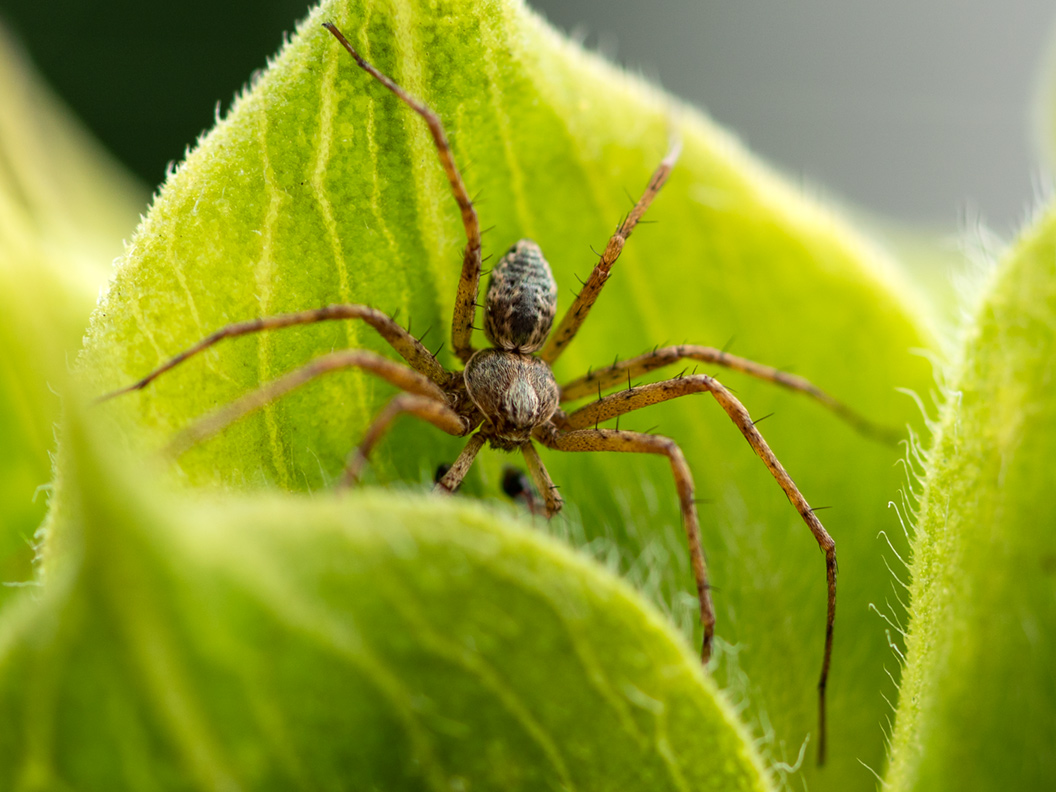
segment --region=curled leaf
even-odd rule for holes
[[[79,348],[88,316],[110,271],[110,263],[121,251],[121,237],[132,229],[141,200],[138,190],[47,90],[16,43],[0,27],[0,436],[4,453],[0,453],[0,600],[31,578],[32,538],[44,515],[46,500],[37,493],[50,479],[53,430],[60,408],[54,390],[63,380],[68,362]]]
[[[703,116],[580,50],[553,32],[519,2],[405,2],[325,2],[164,186],[93,321],[80,368],[95,395],[129,384],[207,334],[230,322],[339,302],[360,302],[397,315],[435,350],[446,340],[464,240],[455,204],[422,121],[363,73],[320,25],[332,20],[376,65],[434,108],[443,119],[486,228],[485,254],[500,254],[522,236],[539,242],[561,286],[560,314],[578,275],[585,277],[606,239],[666,150],[672,129],[684,140],[683,159],[628,245],[589,320],[557,367],[559,381],[665,343],[733,344],[733,352],[797,371],[878,423],[900,427],[915,410],[894,386],[926,390],[931,372],[909,349],[931,344],[897,269],[839,220],[783,183]],[[825,614],[824,565],[806,528],[727,418],[703,399],[685,399],[625,418],[622,428],[660,430],[682,444],[708,508],[702,515],[724,649],[717,673],[734,686],[775,757],[793,760],[814,729]],[[777,410],[762,430],[812,503],[836,506],[826,521],[837,542],[842,573],[830,702],[833,731],[829,768],[803,771],[812,788],[847,788],[869,777],[859,762],[880,765],[888,641],[869,604],[887,599],[889,579],[877,533],[895,522],[886,505],[900,482],[895,450],[870,441],[802,397],[722,373],[757,417]],[[181,457],[178,472],[188,485],[318,490],[339,475],[349,450],[394,390],[366,376],[347,371],[306,386]],[[612,557],[689,632],[695,627],[691,582],[669,465],[660,459],[554,454],[545,457],[573,517],[553,527]],[[388,349],[364,325],[324,324],[230,341],[106,408],[115,440],[151,454],[196,417],[333,348]],[[454,460],[461,442],[407,421],[388,435],[373,457],[373,482],[430,481],[438,464]],[[501,460],[494,454],[480,460],[466,492],[497,495]]]
[[[556,541],[464,501],[371,492],[344,497],[267,495],[194,505],[153,488],[146,477],[116,465],[96,431],[76,420],[66,433],[63,507],[52,517],[65,547],[42,596],[13,602],[0,619],[0,782],[4,789],[477,789],[766,790],[771,788],[753,744],[681,638],[625,584]]]
[[[950,377],[948,396],[927,464],[913,550],[911,604],[906,663],[891,751],[887,790],[1043,789],[1056,780],[1056,692],[1051,671],[1056,664],[1056,536],[1051,529],[1056,516],[1051,497],[1053,455],[1056,450],[1056,404],[1052,397],[1052,378],[1056,365],[1056,212],[1051,207],[1011,250],[993,277],[967,332],[961,357]]]

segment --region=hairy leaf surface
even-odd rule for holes
[[[455,789],[770,790],[751,740],[679,635],[627,585],[559,542],[468,502],[370,491],[343,498],[266,494],[191,505],[115,464],[101,437],[77,423],[64,436],[63,557],[52,565],[44,593],[11,602],[0,620],[0,785],[5,789]]]
[[[46,499],[38,491],[50,481],[53,428],[59,413],[59,400],[55,392],[80,344],[88,317],[114,257],[120,253],[122,237],[133,229],[141,196],[132,183],[85,133],[53,95],[49,94],[14,41],[0,27],[0,448],[0,600],[31,579],[32,539],[45,513]]]
[[[907,661],[894,735],[887,789],[902,790],[1042,789],[1056,779],[1056,721],[1056,688],[1051,671],[1056,664],[1056,512],[1052,502],[1052,459],[1056,443],[1056,404],[1051,395],[1056,364],[1056,212],[1050,209],[1009,253],[993,277],[969,328],[961,356],[951,375],[947,402],[930,453],[914,543]]]
[[[705,117],[566,42],[517,2],[325,2],[164,186],[93,321],[81,367],[95,394],[128,384],[204,335],[229,322],[337,302],[363,302],[396,314],[434,349],[447,339],[463,240],[457,214],[423,122],[357,68],[320,25],[330,19],[378,66],[436,109],[444,120],[485,227],[485,253],[499,255],[522,236],[539,241],[561,286],[559,313],[616,225],[677,132],[686,147],[673,176],[628,244],[586,326],[556,367],[559,381],[667,342],[710,344],[803,374],[871,419],[898,427],[914,417],[915,408],[894,387],[926,390],[930,369],[909,350],[932,343],[896,269],[834,216],[773,175]],[[793,761],[815,727],[825,601],[823,560],[805,527],[732,424],[705,396],[623,418],[621,428],[659,431],[680,441],[696,476],[719,619],[719,678],[731,687],[772,757]],[[900,483],[899,450],[870,441],[804,398],[733,375],[722,375],[757,417],[776,412],[761,428],[810,501],[822,507],[839,549],[841,570],[836,652],[830,686],[831,764],[820,773],[808,762],[803,773],[813,789],[859,787],[882,762],[885,665],[894,665],[883,623],[868,607],[891,598],[880,530],[898,529],[886,505]],[[669,465],[662,459],[551,454],[544,458],[569,507],[551,529],[613,562],[690,633],[696,628],[692,586]],[[369,378],[343,372],[305,387],[179,460],[178,476],[192,486],[319,491],[340,474],[347,453],[393,390]],[[335,347],[385,348],[366,327],[332,324],[234,340],[171,373],[145,391],[108,404],[115,441],[150,455],[192,419]],[[407,420],[388,436],[373,459],[372,483],[430,482],[437,464],[454,460],[461,442]],[[466,485],[467,494],[496,497],[503,458],[488,453]]]

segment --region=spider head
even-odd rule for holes
[[[511,451],[529,441],[533,429],[549,420],[557,409],[559,396],[557,384],[547,364],[535,356],[494,349],[478,351],[470,360],[464,372],[464,380],[470,396],[485,416],[490,427],[485,430],[492,447]]]
[[[532,353],[541,348],[550,331],[556,311],[557,286],[549,266],[537,243],[523,238],[508,251],[492,270],[485,303],[485,333],[494,347],[511,352]]]

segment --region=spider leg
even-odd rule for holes
[[[444,391],[427,377],[404,365],[365,350],[343,350],[323,355],[273,381],[266,384],[193,423],[178,434],[170,443],[166,450],[171,456],[179,456],[196,444],[216,434],[243,417],[323,374],[346,368],[358,367],[377,375],[405,391],[443,403],[445,398]]]
[[[439,116],[423,103],[415,99],[396,83],[362,58],[337,28],[327,21],[324,26],[352,56],[360,67],[367,72],[424,119],[432,136],[443,168],[460,211],[468,243],[463,254],[463,266],[456,297],[452,326],[452,338],[454,353],[466,364],[475,352],[471,341],[481,270],[481,231],[476,213],[456,163]]]
[[[389,402],[367,430],[360,444],[350,457],[338,487],[343,488],[356,484],[372,449],[391,426],[392,422],[402,414],[410,414],[428,422],[449,434],[461,436],[469,432],[472,428],[468,419],[464,417],[433,396],[425,396],[413,393],[404,393],[396,396]]]
[[[585,320],[609,276],[612,268],[619,256],[626,241],[666,181],[681,151],[681,142],[675,141],[667,154],[652,176],[642,196],[608,242],[599,260],[580,292],[566,312],[561,322],[551,335],[545,347],[538,355],[551,366],[574,337]]]
[[[479,432],[471,437],[454,463],[447,472],[436,484],[433,491],[437,493],[449,494],[453,492],[459,487],[480,450],[485,442],[484,436]]]
[[[561,402],[572,401],[629,381],[644,374],[682,360],[692,360],[722,366],[806,395],[831,411],[863,435],[890,444],[898,443],[902,433],[892,428],[874,423],[802,377],[731,354],[717,348],[691,345],[680,345],[659,348],[647,353],[592,372],[561,387]]]
[[[537,432],[536,437],[548,447],[557,450],[573,452],[608,451],[655,454],[668,456],[679,495],[681,511],[689,548],[692,569],[697,589],[701,622],[703,627],[702,662],[706,664],[710,658],[715,619],[694,496],[694,486],[691,472],[679,447],[674,441],[666,437],[619,430],[595,429],[560,432],[549,426]]]
[[[563,506],[563,502],[537,451],[532,443],[528,442],[521,447],[532,480],[544,500],[547,519],[560,512]]]
[[[708,392],[716,399],[769,470],[789,500],[799,513],[825,555],[827,586],[827,614],[823,661],[818,685],[819,695],[819,764],[824,762],[826,741],[825,718],[825,694],[831,659],[835,615],[837,562],[834,542],[808,503],[755,426],[747,410],[721,383],[708,375],[693,375],[636,387],[607,396],[564,417],[562,425],[573,430],[592,425],[643,407],[693,393]]]
[[[427,349],[415,338],[384,313],[364,305],[346,304],[327,306],[323,308],[254,319],[228,325],[221,328],[172,358],[132,385],[106,394],[96,401],[101,402],[132,391],[143,389],[158,377],[192,357],[225,339],[270,330],[334,320],[361,319],[371,326],[417,371],[439,385],[446,383],[450,376]]]
[[[538,490],[526,474],[513,466],[507,466],[503,471],[502,490],[512,500],[519,503],[532,515],[542,515],[548,518],[552,515],[547,511],[547,505],[538,494]]]

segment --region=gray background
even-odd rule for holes
[[[881,214],[916,225],[952,229],[980,219],[1002,235],[1019,227],[1044,182],[1032,109],[1056,12],[1053,0],[741,0],[673,0],[649,3],[626,0],[529,0],[557,27],[577,34],[624,65],[657,79],[664,87],[706,109],[717,122],[737,133],[754,151],[793,176],[821,186],[820,190]]]
[[[584,30],[587,46],[609,51],[616,60],[655,79],[675,93],[704,108],[722,125],[738,133],[754,151],[796,178],[867,209],[917,225],[956,230],[981,219],[1004,237],[1018,226],[1035,197],[1040,168],[1033,137],[1031,106],[1056,10],[1054,0],[659,0],[526,0],[562,30]],[[40,69],[89,127],[149,186],[161,182],[168,162],[182,159],[186,145],[212,125],[217,101],[225,105],[305,13],[307,0],[186,0],[175,2],[52,0],[0,0],[0,21],[19,38]]]

